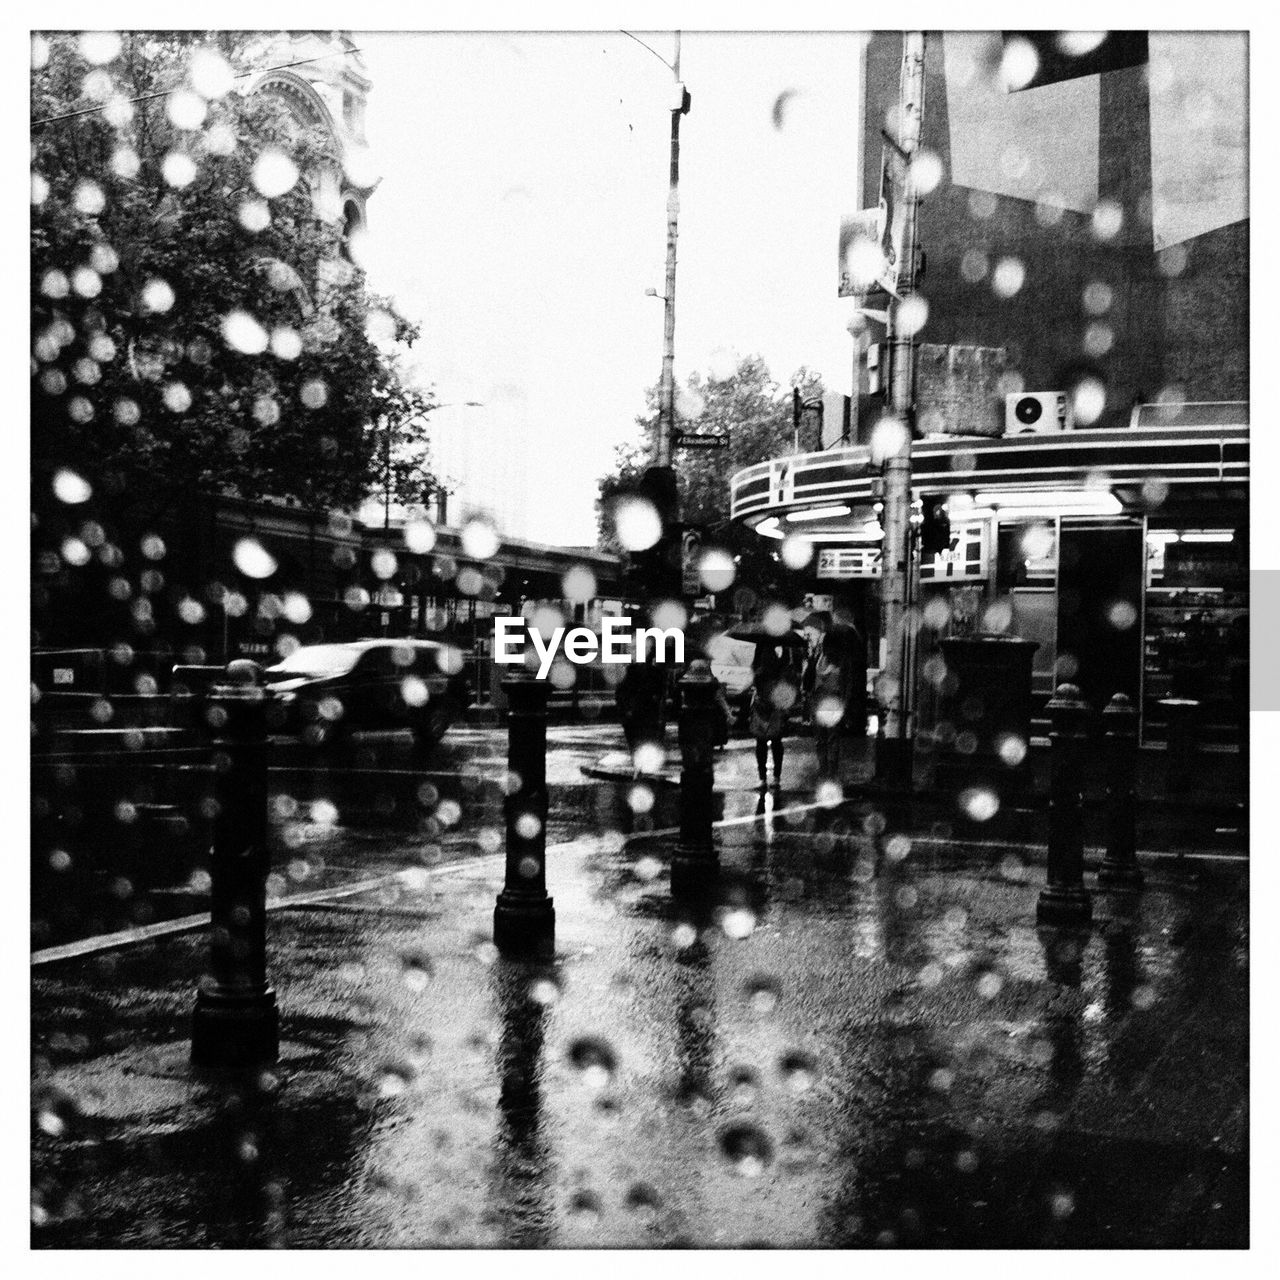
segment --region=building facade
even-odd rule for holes
[[[342,222],[344,255],[349,258],[351,241],[367,228],[367,204],[379,179],[373,169],[364,128],[365,112],[372,83],[366,73],[363,59],[350,33],[345,32],[284,34],[265,41],[257,53],[269,69],[249,81],[247,93],[269,93],[285,103],[301,124],[322,129],[329,139],[333,163],[308,177],[318,217],[327,222]]]
[[[917,358],[913,493],[917,501],[944,499],[950,519],[949,547],[917,559],[912,694],[917,732],[933,733],[948,676],[939,645],[948,636],[996,632],[1035,641],[1033,688],[1043,701],[1062,680],[1075,681],[1098,710],[1121,691],[1141,707],[1144,743],[1165,739],[1170,697],[1198,703],[1200,741],[1230,750],[1241,742],[1247,665],[1248,371],[1247,44],[1240,33],[1149,33],[1147,58],[1139,64],[1011,92],[1002,81],[1006,45],[999,33],[928,33],[922,149],[941,176],[920,201],[917,291],[928,305]],[[806,540],[814,548],[812,590],[845,607],[868,631],[871,666],[878,658],[880,509],[874,425],[886,409],[863,368],[857,445],[771,461],[738,473],[732,480],[732,514],[766,538]],[[886,182],[900,186],[883,134],[896,138],[902,36],[877,32],[864,50],[863,206],[874,207]],[[872,319],[858,335],[865,350],[884,338]]]

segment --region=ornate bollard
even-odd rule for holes
[[[1107,772],[1106,819],[1106,854],[1098,875],[1100,885],[1121,888],[1138,888],[1144,881],[1136,857],[1136,808],[1134,788],[1138,743],[1138,714],[1130,699],[1122,693],[1116,693],[1103,712],[1105,765]]]
[[[512,781],[504,804],[506,823],[506,860],[504,888],[498,896],[494,913],[494,943],[501,953],[518,957],[551,958],[554,954],[555,913],[552,900],[546,892],[545,857],[547,808],[546,767],[547,685],[529,674],[501,682],[508,699],[508,766]]]
[[[1091,709],[1076,685],[1061,683],[1047,707],[1051,717],[1051,790],[1049,822],[1047,886],[1041,891],[1037,904],[1037,923],[1054,925],[1085,925],[1091,920],[1091,898],[1083,883],[1083,771]]]
[[[257,663],[239,659],[228,664],[223,681],[211,687],[207,715],[213,733],[214,797],[216,802],[211,863],[211,918],[210,973],[197,992],[192,1023],[192,1063],[200,1067],[256,1067],[276,1063],[279,1049],[279,1016],[274,991],[267,981],[265,927],[266,880],[269,869],[266,746],[266,697]]]
[[[715,723],[715,680],[706,660],[694,660],[680,683],[682,706],[679,724],[679,740],[682,756],[680,787],[680,830],[678,846],[671,867],[671,892],[677,899],[704,895],[717,879],[718,861],[712,833]]]

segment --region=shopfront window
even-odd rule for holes
[[[1165,742],[1169,699],[1197,702],[1197,731],[1202,747],[1224,750],[1238,744],[1247,718],[1247,548],[1242,530],[1219,528],[1152,528],[1147,533],[1144,656],[1144,742]]]
[[[997,539],[997,596],[1008,601],[1011,612],[1010,633],[1038,645],[1032,660],[1033,692],[1042,695],[1052,694],[1057,674],[1057,605],[1058,533],[1056,519],[1036,519],[1000,524]]]

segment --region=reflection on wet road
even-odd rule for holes
[[[335,748],[316,752],[287,737],[272,738],[270,759],[270,811],[273,846],[270,897],[288,897],[497,852],[501,847],[506,730],[457,725],[429,755],[417,750],[408,733],[364,733]],[[212,783],[205,750],[148,755],[37,759],[34,766],[33,946],[47,947],[206,911]],[[581,769],[621,739],[617,727],[563,726],[549,730],[548,779],[552,791],[547,837],[553,844],[594,828],[601,815],[597,790]],[[651,817],[664,823],[674,821],[670,795],[662,794]],[[619,819],[632,817],[624,804]]]
[[[665,884],[670,841],[585,839],[557,847],[549,872],[559,925],[555,963],[529,966],[499,959],[489,938],[499,867],[485,858],[360,897],[353,912],[298,907],[272,917],[272,968],[286,1022],[280,1068],[234,1086],[187,1079],[184,1017],[203,958],[199,934],[36,970],[36,1045],[41,1074],[36,1185],[41,1243],[578,1246],[714,1245],[1236,1245],[1244,1239],[1247,1183],[1244,1149],[1245,892],[1233,868],[1154,874],[1140,898],[1103,896],[1092,934],[1036,931],[1033,871],[913,849],[890,857],[854,812],[722,827],[723,896],[703,915],[672,908]]]

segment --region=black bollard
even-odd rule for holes
[[[678,846],[671,867],[671,891],[675,898],[701,897],[714,885],[718,874],[718,859],[713,837],[713,787],[716,708],[715,701],[716,684],[706,660],[694,660],[680,683],[682,706],[679,724],[679,741],[682,759],[680,786],[680,830]]]
[[[1107,773],[1106,808],[1106,854],[1098,875],[1100,885],[1118,888],[1137,888],[1143,883],[1143,876],[1136,859],[1136,807],[1134,790],[1138,743],[1138,714],[1130,699],[1122,693],[1116,693],[1103,712],[1105,765]]]
[[[266,698],[257,663],[239,659],[229,664],[221,681],[210,688],[207,717],[213,733],[214,797],[216,803],[211,864],[211,912],[210,971],[197,993],[192,1022],[192,1063],[204,1067],[259,1067],[277,1062],[279,1049],[279,1016],[274,992],[266,977],[265,903],[269,858],[267,809]]]
[[[1091,899],[1083,883],[1083,773],[1091,709],[1077,686],[1062,683],[1047,706],[1051,719],[1051,788],[1049,821],[1047,886],[1040,893],[1037,905],[1037,923],[1054,925],[1087,925],[1091,919]]]
[[[498,895],[494,915],[494,943],[501,953],[516,957],[551,958],[554,954],[555,913],[552,900],[546,892],[545,829],[548,808],[546,778],[547,684],[529,675],[502,681],[508,700],[508,762],[510,781],[504,807],[506,822],[506,860],[504,889]]]

